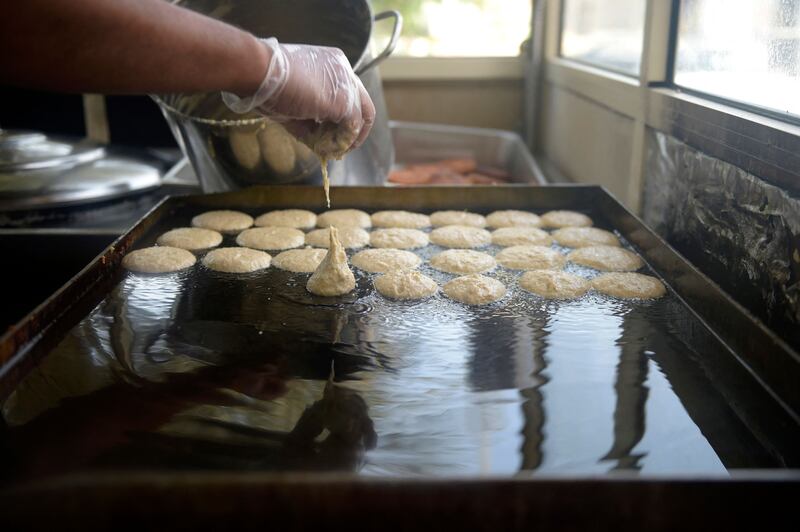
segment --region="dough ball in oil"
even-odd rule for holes
[[[371,219],[373,227],[390,228],[400,228],[421,229],[426,228],[431,226],[430,217],[426,215],[407,211],[391,210],[375,212],[371,215]]]
[[[467,249],[448,249],[434,256],[430,259],[430,266],[438,270],[448,273],[461,275],[486,272],[495,268],[496,264],[494,257],[485,253]]]
[[[430,241],[442,247],[468,249],[488,246],[491,242],[491,234],[487,231],[478,227],[459,225],[449,225],[434,229],[430,234]]]
[[[601,245],[620,247],[621,244],[617,236],[610,232],[605,230],[592,227],[567,227],[556,230],[551,234],[557,243],[565,247],[578,248]]]
[[[429,244],[429,238],[428,234],[416,229],[402,228],[385,228],[374,230],[370,235],[370,246],[377,248],[412,249],[424,247]]]
[[[155,246],[136,250],[129,253],[123,258],[122,265],[127,269],[135,272],[144,273],[166,273],[178,271],[191,267],[196,261],[194,254],[187,250],[173,247],[163,246]]]
[[[653,299],[663,297],[666,293],[666,289],[662,282],[654,277],[642,274],[630,272],[615,272],[600,274],[592,280],[592,287],[599,292],[615,297],[621,298],[644,299]]]
[[[542,224],[539,216],[531,212],[516,210],[501,210],[492,213],[486,217],[487,224],[493,228],[518,227],[537,227]]]
[[[273,258],[272,265],[279,269],[296,273],[311,273],[315,271],[327,253],[326,249],[308,248],[302,249],[293,249],[281,252]]]
[[[256,227],[244,231],[239,234],[236,239],[236,243],[242,246],[260,250],[282,250],[300,247],[304,245],[305,235],[301,230],[287,227]]]
[[[362,248],[370,243],[370,234],[360,227],[350,226],[337,227],[338,231],[338,239],[345,248],[350,249]],[[313,230],[305,235],[305,243],[311,246],[323,248],[328,248],[330,239],[330,227]]]
[[[544,227],[554,228],[571,227],[587,227],[593,225],[592,219],[586,215],[578,212],[565,210],[556,210],[548,212],[541,216],[541,225]]]
[[[636,271],[644,265],[643,260],[636,254],[620,247],[610,246],[591,246],[577,249],[571,252],[567,255],[567,259],[571,262],[592,268],[602,271]]]
[[[371,228],[371,217],[365,212],[357,209],[336,209],[329,210],[321,214],[317,217],[317,226],[323,228],[333,225],[340,229],[347,226],[351,226],[365,228]]]
[[[435,281],[429,277],[415,270],[395,270],[382,275],[376,278],[374,282],[375,288],[384,296],[391,299],[404,300],[412,300],[423,299],[433,295],[437,292],[438,287]]]
[[[220,210],[216,211],[211,211],[195,216],[192,220],[192,226],[209,229],[223,233],[232,234],[236,234],[253,225],[253,218],[247,214],[238,211],[226,210]]]
[[[509,247],[504,249],[497,254],[496,258],[499,264],[506,268],[518,270],[543,270],[547,269],[556,270],[562,269],[566,261],[565,257],[556,250],[544,246],[522,245]]]
[[[287,227],[301,229],[310,229],[316,226],[317,215],[311,211],[299,209],[286,209],[268,212],[259,216],[255,220],[255,225],[261,227],[269,226],[282,227]]]
[[[526,271],[520,278],[519,283],[520,287],[527,291],[548,299],[571,299],[578,298],[585,294],[591,287],[590,282],[576,275],[561,271],[545,270]]]
[[[213,230],[193,227],[187,228],[178,228],[168,231],[160,236],[157,241],[158,246],[166,246],[179,248],[194,251],[202,250],[219,246],[223,238],[219,232]]]
[[[351,264],[362,270],[372,273],[384,273],[396,270],[407,270],[416,269],[421,263],[421,258],[414,253],[409,251],[397,249],[384,249],[369,249],[358,252],[351,259]]]
[[[458,225],[482,228],[486,226],[486,221],[485,217],[479,214],[462,211],[449,210],[447,211],[437,211],[430,215],[431,224],[435,227],[439,227],[453,225]]]
[[[486,305],[497,301],[503,298],[506,293],[506,288],[501,282],[495,279],[478,274],[474,274],[465,276],[458,277],[450,281],[443,286],[443,291],[446,296],[456,301],[470,305]]]
[[[265,252],[243,247],[217,248],[207,253],[202,260],[203,265],[212,270],[227,273],[249,273],[269,267],[271,260],[271,256]]]
[[[491,235],[493,244],[504,247],[519,245],[536,245],[549,246],[552,242],[553,238],[546,231],[533,227],[504,227],[494,230]]]

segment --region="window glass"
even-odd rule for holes
[[[561,35],[561,55],[566,57],[634,76],[639,76],[645,16],[646,0],[563,0],[563,25]]]
[[[682,0],[680,8],[679,31],[674,82],[681,86],[725,98],[770,109],[779,112],[800,115],[800,0]]]
[[[427,57],[433,56],[442,57],[519,56],[521,43],[530,36],[532,0],[371,0],[375,13],[390,9],[398,10],[404,16],[404,28],[397,47],[393,55]],[[379,21],[375,26],[375,43],[384,43],[390,36],[392,23],[388,21]]]

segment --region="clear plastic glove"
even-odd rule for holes
[[[359,78],[355,74],[343,52],[337,48],[295,44],[282,44],[273,38],[260,40],[271,52],[271,58],[264,81],[253,96],[241,98],[231,93],[223,92],[222,97],[227,106],[237,113],[244,113],[255,110],[279,122],[283,122],[289,131],[302,138],[324,128],[329,129],[331,124],[347,138],[353,139],[347,151],[357,148],[365,141],[375,119],[375,108],[370,97]]]

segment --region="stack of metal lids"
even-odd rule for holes
[[[0,130],[0,209],[11,210],[71,205],[102,200],[126,195],[158,186],[163,174],[163,164],[143,154],[110,149],[102,145],[83,139],[72,139],[64,137],[51,137],[39,132],[15,130]]]

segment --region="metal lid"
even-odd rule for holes
[[[40,167],[31,170],[11,172],[0,172],[0,211],[13,211],[77,205],[125,196],[160,186],[162,177],[170,162],[147,150],[109,146],[92,152],[84,151],[71,160],[74,164]],[[83,158],[92,159],[84,163]]]
[[[27,131],[0,130],[0,173],[14,173],[45,169],[66,168],[85,163],[98,159],[104,155],[104,147],[87,141],[72,142],[68,140],[59,138],[49,138],[43,133]]]

